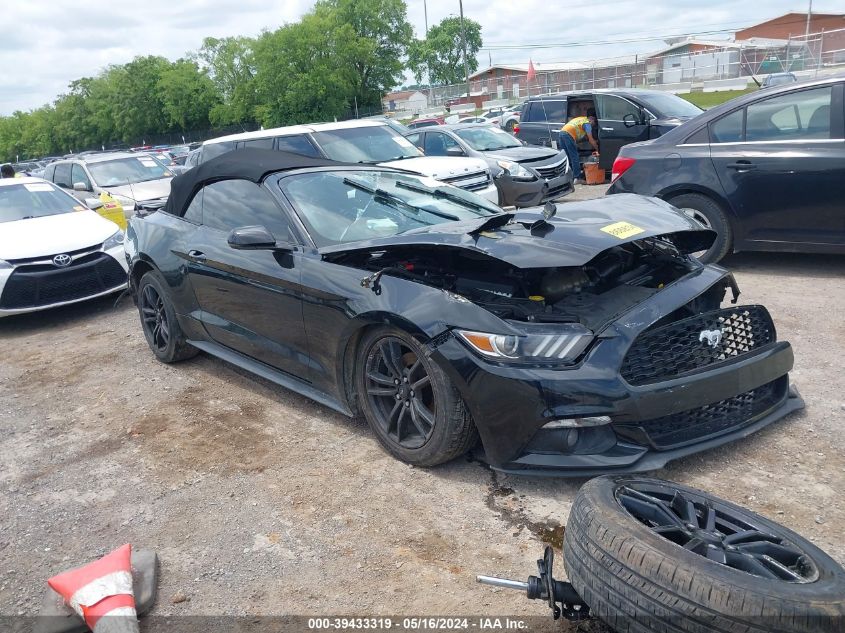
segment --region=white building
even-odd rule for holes
[[[428,99],[426,95],[419,91],[399,91],[386,94],[382,99],[383,107],[385,112],[395,112],[405,114],[418,114],[425,110],[428,106]]]

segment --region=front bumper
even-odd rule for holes
[[[471,191],[473,193],[482,197],[495,204],[499,205],[499,191],[495,184],[491,183],[482,189]]]
[[[672,460],[741,438],[804,406],[795,389],[790,389],[788,375],[794,361],[791,346],[785,341],[762,344],[754,350],[680,376],[671,376],[644,384],[630,385],[619,372],[633,342],[648,326],[708,289],[731,278],[719,267],[706,267],[638,305],[604,330],[578,365],[568,368],[521,367],[490,362],[477,356],[455,337],[448,337],[431,355],[443,367],[461,392],[477,426],[484,447],[483,458],[496,470],[538,475],[589,476],[610,472],[635,472],[659,468]],[[607,417],[611,423],[593,427],[548,429],[542,427],[555,420]]]
[[[500,193],[502,206],[530,207],[539,205],[549,201],[561,198],[573,191],[573,183],[571,172],[567,172],[551,179],[538,178],[530,181],[518,180],[504,173],[493,179]]]
[[[127,273],[128,269],[122,244],[103,253],[110,258],[108,269],[93,263],[52,271],[44,271],[28,272],[26,266],[0,270],[0,318],[10,316],[55,308],[93,299],[124,290],[127,286]],[[38,289],[28,293],[30,286],[22,281],[28,281]],[[19,273],[14,282],[14,287],[9,282],[15,273]],[[124,271],[122,275],[116,273],[120,270]],[[28,276],[20,276],[20,272]],[[92,254],[101,252],[96,250]],[[115,266],[110,260],[114,260]]]

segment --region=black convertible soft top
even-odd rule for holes
[[[349,166],[350,164],[322,158],[317,158],[276,150],[250,148],[228,152],[201,164],[186,172],[173,178],[171,182],[171,192],[163,211],[181,217],[193,197],[194,193],[204,186],[216,181],[232,179],[245,179],[259,184],[270,173],[313,167],[340,166]]]

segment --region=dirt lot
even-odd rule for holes
[[[46,578],[127,542],[157,550],[162,562],[156,614],[359,614],[546,615],[548,609],[516,593],[475,585],[476,572],[522,578],[533,572],[544,541],[559,542],[578,480],[536,479],[500,475],[466,458],[432,470],[413,469],[387,456],[363,425],[205,355],[171,367],[156,362],[145,344],[134,307],[128,300],[113,309],[114,297],[66,309],[0,320],[3,362],[0,366],[0,487],[0,615],[36,614]],[[757,254],[730,257],[746,303],[763,302],[772,312],[781,337],[792,341],[797,359],[794,380],[807,402],[807,409],[739,443],[689,458],[655,474],[712,491],[771,517],[806,535],[844,564],[845,460],[841,428],[845,417],[845,328],[845,258]],[[172,602],[178,591],[188,600]]]

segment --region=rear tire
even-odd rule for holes
[[[670,482],[632,476],[602,476],[585,483],[576,496],[566,528],[563,551],[568,578],[593,613],[617,631],[675,633],[808,633],[845,631],[845,571],[833,559],[801,536],[755,513],[698,490]],[[768,577],[753,567],[741,571],[746,558],[760,560],[768,556],[787,562],[797,581],[768,563]],[[665,497],[664,511],[637,497],[637,490]],[[681,527],[660,528],[668,512]],[[693,504],[695,519],[684,518],[688,502]],[[658,517],[654,525],[646,524],[643,516]],[[774,541],[761,540],[760,534],[771,535]],[[724,526],[731,520],[739,531]],[[708,517],[712,513],[713,527],[708,526]],[[805,558],[790,559],[795,553]],[[728,539],[725,534],[739,534]]]
[[[478,438],[476,428],[460,394],[444,371],[426,354],[421,344],[412,336],[397,328],[379,327],[365,334],[358,348],[356,362],[355,383],[360,407],[370,427],[383,447],[392,455],[402,461],[417,466],[432,466],[447,462],[465,453],[474,446]]]
[[[158,272],[151,270],[143,275],[138,284],[137,295],[137,302],[142,329],[150,349],[159,361],[166,363],[170,363],[188,359],[196,355],[198,350],[186,342],[178,321],[171,301],[167,293],[167,285]]]
[[[713,230],[717,233],[716,239],[710,248],[697,258],[704,263],[716,263],[722,259],[731,252],[733,239],[731,226],[721,206],[708,196],[696,193],[689,193],[670,198],[668,202],[682,211],[688,216],[697,220],[705,226]]]

